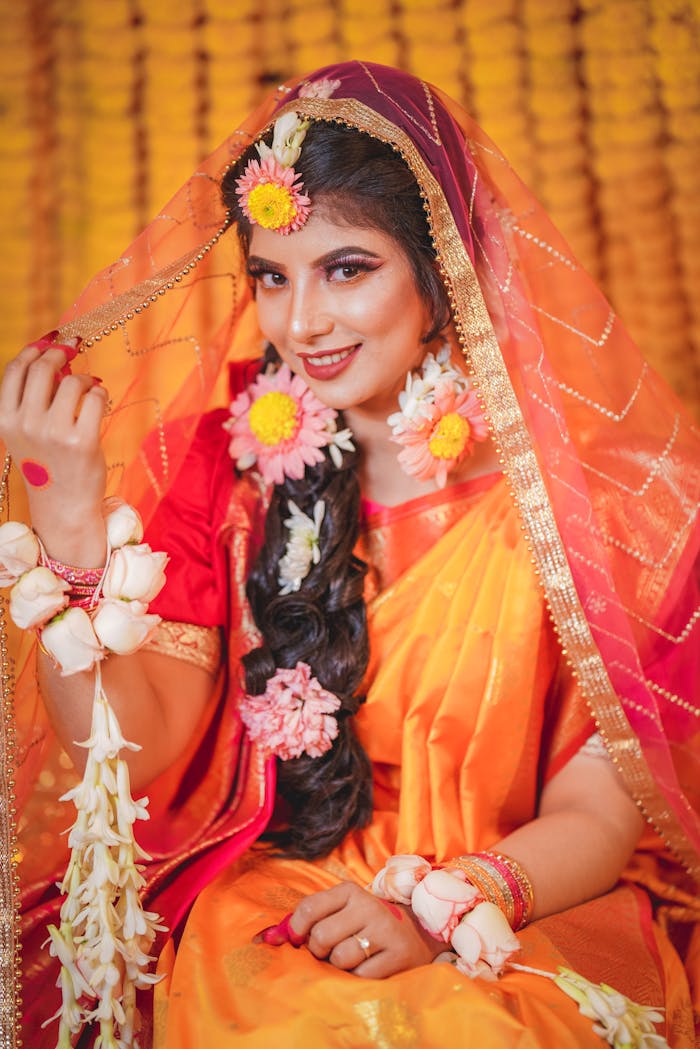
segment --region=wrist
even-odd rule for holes
[[[67,517],[58,513],[46,520],[46,515],[32,513],[32,522],[34,530],[42,543],[47,555],[52,559],[77,568],[96,568],[104,566],[107,552],[106,528],[101,510],[84,512],[75,507]]]

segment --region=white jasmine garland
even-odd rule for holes
[[[31,629],[40,627],[68,605],[69,585],[44,566],[37,566],[22,574],[10,591],[9,612],[14,622],[21,629]]]
[[[148,819],[147,797],[134,802],[130,794],[128,768],[119,754],[123,747],[137,751],[139,747],[125,740],[104,693],[97,665],[91,736],[83,745],[89,750],[84,779],[60,799],[73,801],[78,814],[68,837],[72,855],[60,890],[66,894],[60,913],[60,927],[49,926],[50,952],[62,963],[58,983],[62,990],[62,1007],[43,1026],[59,1018],[58,1047],[69,1047],[85,1023],[98,1023],[102,1049],[118,1049],[139,1044],[135,1040],[140,1025],[134,992],[155,983],[159,978],[147,971],[152,959],[150,952],[156,933],[164,929],[157,914],[144,910],[138,893],[145,883],[137,862],[147,856],[134,840],[133,823],[138,819]]]
[[[24,523],[15,521],[7,521],[0,526],[0,587],[10,586],[16,583],[20,576],[38,564],[40,556],[40,546],[37,538],[33,531]]]
[[[0,586],[11,586],[10,613],[17,626],[36,629],[42,646],[65,676],[96,668],[91,737],[81,745],[89,750],[84,779],[60,799],[73,802],[78,813],[67,840],[72,854],[60,889],[65,894],[58,927],[49,926],[49,951],[61,964],[57,985],[62,989],[62,1007],[43,1026],[59,1018],[57,1049],[70,1049],[73,1039],[87,1023],[99,1024],[99,1049],[138,1049],[139,1014],[136,1005],[136,990],[153,984],[159,978],[148,972],[155,933],[164,929],[157,914],[144,910],[139,894],[145,882],[137,862],[148,857],[134,840],[133,825],[137,819],[148,819],[148,799],[132,800],[127,765],[119,756],[121,749],[141,749],[125,740],[102,687],[100,662],[110,651],[125,654],[137,651],[161,620],[148,612],[148,603],[164,585],[167,556],[142,543],[143,529],[138,513],[126,504],[111,500],[106,502],[107,563],[87,609],[76,604],[66,608],[72,584],[37,562],[42,552],[40,543],[27,526],[11,521],[0,527]]]
[[[111,549],[115,550],[131,543],[140,544],[143,538],[143,526],[138,512],[130,505],[115,497],[106,500],[103,509],[108,542]]]
[[[320,559],[320,529],[325,513],[325,504],[321,499],[315,503],[312,518],[302,512],[291,498],[288,502],[290,517],[283,521],[290,534],[283,557],[280,559],[278,581],[280,585],[280,594],[287,594],[299,591],[303,580],[308,574],[313,564],[317,564]]]
[[[149,545],[144,543],[136,544],[131,543],[113,551],[104,578],[102,589],[105,598],[142,602],[148,603],[161,591],[165,581],[164,569],[168,559],[165,553],[152,551]]]
[[[94,631],[90,615],[81,607],[69,607],[46,624],[40,634],[41,646],[61,669],[62,677],[89,670],[106,654]]]
[[[583,1016],[595,1021],[594,1031],[616,1049],[670,1049],[667,1040],[656,1032],[655,1025],[663,1021],[663,1008],[639,1005],[607,984],[595,984],[579,974],[564,967],[558,967],[557,974],[520,964],[510,963],[510,968],[551,979],[559,988],[576,1001]]]

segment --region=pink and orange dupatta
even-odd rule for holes
[[[298,98],[299,81],[280,89],[215,151],[117,262],[95,278],[62,320],[61,332],[84,337],[78,367],[103,376],[114,406],[105,428],[111,490],[118,490],[150,518],[176,477],[203,412],[225,396],[225,359],[255,355],[259,346],[254,310],[236,239],[219,199],[218,182],[226,168],[286,105],[312,118],[343,122],[391,143],[413,170],[422,191],[440,266],[468,367],[489,418],[512,498],[519,512],[561,648],[618,768],[651,823],[692,878],[700,874],[699,671],[697,563],[700,540],[700,468],[697,433],[676,399],[646,366],[609,306],[498,150],[460,108],[435,89],[402,72],[357,61],[326,68],[312,75],[341,81],[331,99]],[[50,734],[35,691],[29,647],[17,652],[13,734],[5,754],[5,799],[11,799],[10,768],[14,768],[18,806],[22,808],[42,769],[49,774]],[[31,837],[36,875],[52,872],[58,861],[55,838],[35,822]],[[2,892],[6,914],[14,908],[12,816],[5,808]],[[16,939],[10,932],[2,976],[13,997]],[[246,777],[245,747],[241,765],[229,761],[231,785]],[[3,669],[6,704],[13,686],[8,659]],[[239,739],[233,707],[224,737]],[[42,805],[49,826],[55,822],[52,806]]]

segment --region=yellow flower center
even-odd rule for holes
[[[455,412],[451,412],[444,415],[436,426],[428,446],[431,453],[436,459],[455,459],[463,452],[471,432],[469,424],[462,416]]]
[[[288,188],[274,183],[266,183],[255,186],[248,195],[247,202],[248,209],[253,220],[262,227],[275,230],[287,225],[293,221],[298,212]]]
[[[276,445],[294,436],[298,430],[297,405],[294,399],[287,394],[276,391],[272,391],[261,395],[251,406],[249,413],[249,423],[251,431],[260,443],[271,446]]]

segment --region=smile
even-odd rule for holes
[[[349,364],[360,348],[360,343],[346,348],[326,353],[311,356],[301,355],[302,363],[308,376],[315,379],[328,380],[340,374]]]

